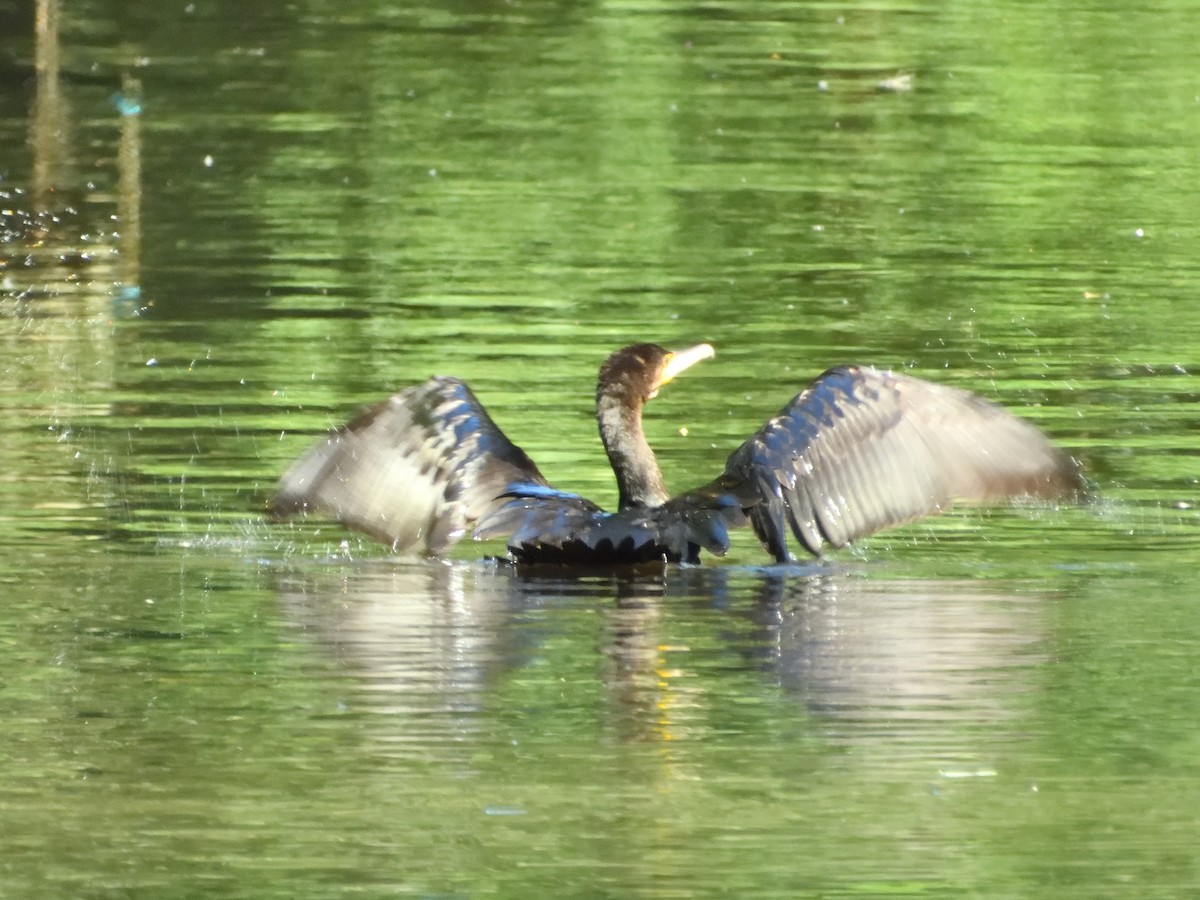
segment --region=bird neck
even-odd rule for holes
[[[654,454],[644,435],[642,424],[643,401],[611,387],[602,386],[597,392],[597,414],[600,436],[618,483],[620,509],[661,506],[670,498]]]

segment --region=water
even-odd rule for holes
[[[1200,791],[1196,612],[1198,347],[1196,29],[1189,5],[782,4],[563,6],[554,3],[296,6],[89,2],[35,22],[16,4],[0,4],[0,226],[1,607],[0,896],[701,896],[1190,897],[1200,885],[1194,814]],[[259,513],[277,477],[315,434],[372,400],[438,371],[467,378],[496,420],[557,485],[615,502],[590,410],[596,367],[610,349],[646,338],[677,347],[709,340],[719,354],[669,386],[651,406],[647,430],[676,489],[709,479],[733,447],[814,375],[837,362],[871,362],[981,391],[1034,420],[1084,461],[1096,495],[1084,507],[961,511],[873,538],[827,562],[774,571],[749,534],[709,567],[623,577],[522,576],[483,559],[503,548],[462,545],[451,562],[399,559],[328,524],[266,525]],[[911,91],[876,87],[911,74]]]

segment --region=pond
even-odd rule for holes
[[[648,896],[1192,897],[1200,888],[1200,634],[1196,569],[1200,559],[1200,314],[1197,26],[1191,4],[1015,3],[452,3],[37,2],[0,2],[0,423],[0,525],[3,881],[19,897]],[[279,476],[313,438],[366,404],[435,373],[459,375],[555,484],[613,505],[617,496],[592,417],[596,368],[611,349],[642,339],[678,347],[710,341],[718,355],[670,384],[649,408],[646,428],[673,489],[707,482],[737,445],[821,370],[843,362],[872,363],[982,393],[1034,422],[1083,462],[1091,491],[1085,503],[954,510],[795,566],[771,566],[751,533],[739,534],[728,557],[651,573],[529,574],[493,560],[504,545],[461,543],[447,561],[398,556],[325,521],[268,524],[262,512]]]

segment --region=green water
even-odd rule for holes
[[[98,2],[68,4],[40,37],[26,5],[0,1],[0,429],[0,897],[650,896],[1194,897],[1200,889],[1200,617],[1197,613],[1200,317],[1200,83],[1194,59],[1200,27],[1191,3],[951,3],[297,4]],[[497,547],[461,546],[451,563],[396,559],[328,524],[267,525],[258,514],[277,477],[313,436],[367,402],[436,372],[466,377],[498,422],[558,486],[616,501],[590,410],[596,367],[609,350],[633,340],[715,344],[718,355],[671,385],[651,406],[647,430],[676,489],[708,480],[731,449],[821,369],[847,361],[893,367],[982,392],[1032,419],[1084,460],[1095,497],[1083,507],[962,511],[878,536],[824,564],[774,570],[748,534],[723,562],[641,578],[526,578],[481,559]],[[911,90],[879,90],[896,75],[911,75]]]

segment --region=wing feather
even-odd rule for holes
[[[843,367],[827,370],[730,456],[723,474],[711,483],[671,500],[664,509],[711,508],[722,498],[731,499],[747,518],[766,549],[779,561],[789,560],[788,531],[810,552],[818,556],[826,544],[837,548],[873,533],[942,510],[956,500],[991,501],[1022,496],[1054,498],[1083,492],[1083,483],[1076,460],[1053,446],[1035,426],[985,399],[965,391],[867,367]]]
[[[284,475],[269,508],[276,518],[317,509],[400,550],[422,543],[428,553],[437,554],[462,537],[473,524],[503,506],[509,485],[520,482],[549,488],[533,461],[498,428],[464,382],[454,378],[435,377],[363,410],[350,422],[335,429],[309,449]]]

